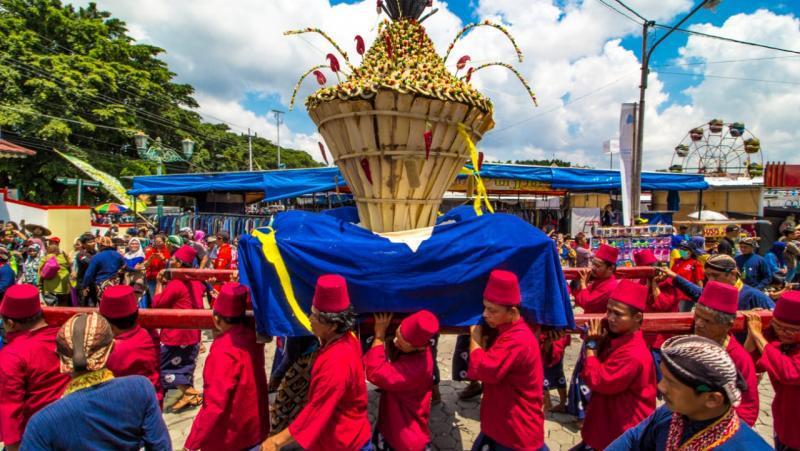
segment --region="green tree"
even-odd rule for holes
[[[37,156],[0,164],[0,180],[18,187],[26,199],[46,203],[74,202],[74,194],[55,183],[55,176],[79,176],[78,171],[52,152],[54,148],[86,158],[98,168],[116,176],[155,174],[156,165],[139,159],[133,144],[132,136],[138,129],[152,137],[159,136],[166,146],[179,150],[181,140],[188,137],[196,142],[195,154],[188,165],[183,163],[167,164],[167,172],[243,170],[247,168],[247,137],[234,133],[225,125],[204,123],[197,112],[193,86],[173,82],[175,75],[159,57],[163,50],[154,46],[136,43],[127,33],[126,24],[93,4],[80,8],[62,4],[59,0],[0,0],[0,129],[6,137],[38,152]],[[260,138],[253,141],[254,162],[263,169],[275,168],[276,148],[271,142]],[[317,165],[308,153],[282,148],[282,162],[288,167],[311,167]],[[99,191],[98,201],[108,196]]]

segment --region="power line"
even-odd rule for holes
[[[28,31],[36,35],[40,38],[51,43],[72,55],[79,55],[75,51],[63,45],[58,42],[43,35],[27,27],[27,31]],[[121,87],[116,87],[121,91],[129,95],[149,102],[153,105],[160,107],[161,105],[147,96],[141,95],[128,91]],[[246,129],[246,127],[226,121],[222,119],[213,116],[209,114],[204,114],[206,116],[226,124],[237,127],[242,131]],[[53,54],[59,54],[44,46],[41,43],[37,43],[41,48]],[[24,19],[28,19],[18,14],[17,17]],[[80,55],[84,57],[89,55]]]
[[[114,130],[124,132],[131,132],[135,134],[136,130],[91,123],[87,121],[84,122],[46,114],[36,111],[16,108],[6,105],[0,104],[0,108],[18,112],[24,114],[30,114],[76,124],[84,126],[90,125],[99,128]]]
[[[636,16],[644,22],[648,22],[648,20],[641,15],[639,13],[628,6],[623,2],[620,0],[614,0],[624,8]]]
[[[604,0],[596,0],[599,2],[620,15],[637,24],[637,25],[641,25],[643,24],[632,17],[626,14]],[[642,20],[644,20],[643,17]]]
[[[202,138],[207,142],[215,142],[228,145],[236,148],[239,144],[229,139],[214,139],[196,129],[185,126],[179,123],[135,107],[117,102],[116,100],[98,93],[93,96],[87,96],[86,99],[96,104],[104,107],[109,106],[116,106],[121,107],[133,112],[133,114],[143,121],[162,127],[174,130],[180,130]],[[49,75],[36,67],[7,56],[5,59],[9,61],[14,66],[31,74],[47,79],[62,86],[66,86],[64,82]],[[101,103],[92,97],[97,97],[104,100],[109,103]],[[161,120],[150,119],[141,115],[153,117]]]
[[[661,71],[656,72],[660,74],[676,75],[685,76],[700,76],[710,78],[714,78],[734,80],[745,81],[759,82],[768,83],[783,84],[794,85],[800,85],[800,81],[793,81],[775,80],[761,79],[738,77],[724,76],[720,75],[706,74],[696,74],[681,72]]]
[[[581,96],[576,97],[560,105],[557,105],[549,109],[528,117],[517,122],[496,130],[494,132],[501,132],[525,123],[536,118],[540,117],[558,110],[562,108],[592,96],[634,74],[633,72],[622,76]],[[637,68],[636,72],[638,72]]]
[[[650,66],[656,68],[659,67],[672,67],[695,66],[702,65],[721,64],[732,63],[747,62],[771,60],[784,59],[800,58],[800,55],[793,55],[791,56],[783,56],[769,57],[753,58],[741,59],[725,60],[711,61],[693,62],[681,63],[652,65]]]
[[[731,38],[715,35],[679,28],[674,28],[674,30],[693,35],[735,43],[745,45],[763,48],[783,52],[796,54],[800,55],[800,51],[788,49],[747,41],[739,40]],[[665,29],[672,29],[672,27],[659,24],[656,24],[655,27]]]

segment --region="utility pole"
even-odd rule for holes
[[[640,98],[638,108],[638,118],[636,130],[636,144],[633,149],[632,156],[631,193],[632,221],[640,217],[641,207],[640,201],[641,189],[641,177],[644,131],[645,105],[645,92],[647,88],[647,79],[649,72],[649,62],[655,48],[693,15],[703,7],[711,9],[717,6],[722,0],[702,0],[696,7],[673,26],[652,45],[648,51],[647,44],[648,29],[656,25],[654,21],[644,20],[643,27],[642,64],[641,69]],[[635,14],[641,18],[640,14]]]
[[[248,128],[248,143],[249,163],[249,171],[253,171],[253,163],[252,144],[252,137],[250,132],[250,128]]]
[[[644,120],[645,98],[645,92],[647,88],[647,80],[649,73],[649,53],[647,47],[649,28],[654,26],[656,22],[650,21],[644,21],[642,31],[642,60],[640,86],[640,95],[637,118],[638,120],[635,132],[636,143],[634,146],[632,155],[631,186],[631,221],[635,221],[635,219],[640,217],[641,203],[641,175],[642,165]]]
[[[277,168],[281,170],[281,156],[280,135],[280,127],[283,122],[282,116],[284,113],[284,111],[276,110],[272,110],[276,121],[277,135]]]

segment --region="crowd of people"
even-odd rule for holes
[[[0,358],[0,439],[8,449],[171,449],[171,441],[161,413],[199,408],[184,449],[248,449],[277,450],[293,444],[309,450],[432,450],[429,426],[431,404],[439,402],[436,352],[439,324],[435,314],[422,310],[395,322],[391,314],[375,314],[372,340],[359,340],[356,315],[350,303],[345,277],[325,274],[318,279],[308,320],[315,340],[282,338],[283,361],[275,363],[268,383],[263,346],[244,313],[252,307],[248,288],[235,282],[219,283],[169,278],[167,268],[235,268],[236,252],[225,232],[213,237],[187,229],[169,237],[142,230],[129,230],[122,236],[81,235],[70,254],[60,250],[60,242],[41,226],[5,225],[0,253],[0,282],[10,270],[12,281],[3,287],[0,315],[5,332]],[[590,322],[582,333],[583,345],[568,391],[562,358],[571,339],[566,332],[525,322],[518,278],[513,272],[497,269],[490,274],[483,295],[483,320],[458,341],[453,360],[463,359],[463,380],[471,381],[460,397],[481,396],[480,432],[472,450],[545,450],[545,411],[567,411],[582,420],[580,449],[772,449],[752,428],[759,416],[758,377],[766,372],[775,391],[772,410],[776,450],[800,449],[800,432],[791,426],[800,397],[800,290],[765,291],[772,284],[760,285],[760,264],[752,261],[757,241],[730,236],[740,252],[709,254],[689,236],[677,243],[677,264],[662,268],[650,250],[634,253],[637,266],[657,266],[655,278],[618,281],[614,274],[620,251],[605,244],[584,256],[589,266],[569,288],[578,308],[604,317]],[[202,336],[198,330],[144,330],[138,322],[139,308],[202,309],[209,305],[213,313],[214,340],[203,368],[203,391],[193,385]],[[694,333],[683,337],[643,331],[643,320],[649,312],[673,312],[683,309],[694,312]],[[75,315],[59,328],[44,322],[42,305],[98,306],[97,313]],[[299,361],[308,371],[305,397],[280,397],[270,407],[269,392],[289,383]],[[381,396],[377,423],[372,427],[367,416],[367,380],[378,388]],[[746,332],[733,334],[733,324],[739,311],[746,317]],[[180,392],[176,402],[164,407],[164,394],[172,388]],[[759,310],[774,310],[770,324],[764,327]],[[60,277],[68,289],[64,294],[47,281]],[[797,240],[795,230],[784,235],[785,250]],[[44,278],[46,266],[58,264],[56,276]],[[549,390],[559,390],[559,404],[552,405]],[[289,351],[293,343],[302,343],[300,352]],[[36,271],[25,271],[29,258]]]

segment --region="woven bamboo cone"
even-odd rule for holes
[[[437,100],[415,95],[382,90],[370,101],[359,99],[333,101],[322,104],[310,111],[311,117],[318,125],[336,163],[352,189],[363,225],[377,232],[397,231],[434,225],[442,196],[469,157],[469,148],[458,130],[458,124],[463,123],[468,129],[472,139],[477,142],[483,133],[492,126],[491,115],[459,102]],[[424,135],[427,121],[431,123],[432,143],[429,159],[425,159]],[[371,171],[372,183],[368,178],[361,164],[362,159],[367,159]]]

